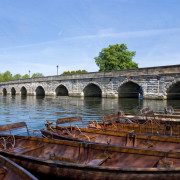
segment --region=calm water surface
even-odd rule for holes
[[[102,98],[94,98],[90,97],[86,98],[64,97],[48,97],[40,98],[32,96],[23,97],[19,96],[0,96],[0,125],[12,123],[25,121],[31,129],[40,129],[44,127],[44,123],[48,120],[54,120],[54,121],[58,118],[68,117],[75,116],[81,116],[85,120],[90,120],[92,119],[101,120],[102,116],[117,113],[118,109],[126,113],[139,113],[141,109],[148,106],[155,111],[162,111],[165,106],[172,105],[176,109],[180,109],[180,100],[167,100],[169,101],[163,100],[143,100],[124,98],[120,99]]]

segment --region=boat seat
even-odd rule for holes
[[[31,146],[17,147],[14,148],[13,152],[16,154],[24,154],[31,151],[44,147],[44,145],[35,146],[37,145],[33,146],[35,145],[31,145]]]
[[[74,163],[76,163],[76,162],[69,158],[58,156],[55,155],[55,153],[51,154],[49,156],[50,161],[51,160],[63,162]]]
[[[173,163],[173,161],[167,161],[166,158],[162,158],[164,159],[160,159],[157,164],[158,169],[159,168],[163,168],[172,167]]]
[[[110,154],[102,154],[98,156],[97,157],[86,164],[86,165],[95,166],[99,166],[105,162],[105,161],[111,157]]]
[[[144,142],[138,145],[138,147],[143,148],[150,148],[154,146],[154,144],[150,142],[146,142],[148,141]]]

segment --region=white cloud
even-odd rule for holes
[[[79,36],[73,37],[70,39],[91,39],[102,38],[113,37],[118,38],[116,37],[121,38],[134,38],[141,37],[152,36],[166,34],[171,33],[180,32],[180,28],[173,28],[169,29],[155,29],[147,30],[137,31],[121,32],[115,32],[111,29],[104,30],[104,29],[99,31],[97,34],[91,35]]]

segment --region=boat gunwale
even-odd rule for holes
[[[16,136],[14,137],[17,138],[24,140],[28,140],[42,142],[47,143],[64,145],[76,147],[81,147],[98,150],[103,150],[115,152],[124,153],[139,154],[143,155],[154,156],[170,158],[180,158],[180,153],[171,151],[165,151],[152,149],[133,147],[129,147],[114,145],[98,143],[88,142],[82,142],[63,140],[53,139],[49,139],[34,137]],[[4,152],[6,151],[0,150],[0,152]],[[44,148],[43,146],[42,148]],[[9,153],[11,153],[10,151]]]
[[[107,130],[100,129],[96,128],[98,129],[82,128],[80,128],[81,131],[84,132],[91,133],[95,133],[105,135],[115,136],[122,137],[127,137],[127,135],[131,134],[136,135],[137,140],[138,139],[149,140],[165,142],[180,143],[180,136],[171,136],[157,135],[157,136],[153,134],[145,135],[147,134],[140,133],[122,132],[122,131],[120,132],[112,130],[105,129]],[[42,129],[39,131],[51,132],[49,133],[58,136],[59,134],[50,131],[46,129]],[[51,125],[52,129],[56,129],[56,127]],[[74,127],[71,129],[78,130],[78,128]],[[60,135],[61,136],[64,138],[66,138],[66,136]],[[81,140],[83,141],[88,142],[90,141],[85,140]],[[68,128],[72,128],[69,126],[65,127]],[[70,138],[73,139],[79,139],[77,138]],[[81,141],[80,139],[79,141]]]

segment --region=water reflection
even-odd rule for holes
[[[92,97],[94,98],[88,97],[82,98],[62,96],[54,97],[46,97],[24,96],[0,96],[0,120],[1,118],[0,125],[4,124],[25,121],[28,125],[30,127],[34,129],[40,129],[43,127],[46,120],[54,120],[54,121],[58,118],[68,117],[73,116],[82,116],[83,120],[87,120],[94,119],[101,120],[103,116],[116,113],[119,109],[125,113],[139,113],[141,109],[148,106],[155,111],[162,111],[166,105],[167,106],[172,105],[175,109],[180,109],[180,100],[170,100],[166,101],[160,100],[142,100],[126,98],[114,99],[108,98]]]

